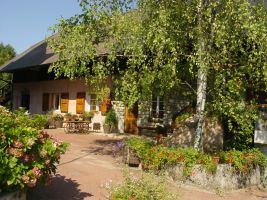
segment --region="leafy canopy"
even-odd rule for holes
[[[116,95],[130,106],[141,99],[150,99],[153,93],[167,96],[175,92],[181,95],[186,94],[195,100],[196,74],[201,69],[206,69],[208,76],[208,107],[210,112],[217,114],[226,118],[228,129],[234,136],[234,145],[238,148],[243,148],[251,142],[253,131],[253,123],[255,116],[255,109],[247,109],[247,105],[256,101],[255,94],[251,99],[246,98],[248,91],[266,90],[267,71],[266,57],[267,49],[266,11],[262,0],[257,3],[250,3],[246,0],[194,0],[188,1],[156,0],[100,0],[88,1],[84,0],[79,2],[83,9],[82,13],[69,19],[62,19],[53,29],[56,35],[49,40],[49,44],[59,56],[59,61],[53,64],[50,69],[58,76],[63,75],[72,79],[76,77],[84,76],[93,83],[102,83],[108,76],[112,76],[117,85]]]

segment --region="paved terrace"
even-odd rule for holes
[[[121,138],[110,135],[100,134],[68,134],[64,133],[63,129],[51,129],[46,131],[61,140],[70,143],[69,150],[61,158],[55,178],[53,177],[51,185],[44,187],[37,187],[28,191],[28,200],[103,200],[104,199],[105,190],[100,186],[111,180],[114,182],[122,181],[122,171],[123,165],[118,163],[113,157],[113,148],[116,142]],[[187,186],[175,186],[170,183],[172,190],[176,190],[180,195],[180,200],[228,200],[232,199],[239,200],[267,200],[267,190],[261,191],[256,188],[245,189],[227,193],[225,192],[215,191],[209,192]],[[138,169],[130,169],[134,172],[138,173]]]

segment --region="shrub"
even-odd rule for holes
[[[63,115],[59,114],[53,114],[52,116],[53,120],[58,121],[63,121],[64,119]]]
[[[128,138],[125,142],[126,146],[134,151],[141,161],[148,169],[155,170],[161,170],[176,165],[183,165],[183,172],[184,176],[189,176],[191,173],[193,167],[197,164],[201,164],[208,172],[215,173],[217,168],[217,162],[215,159],[215,157],[219,158],[220,163],[232,164],[233,169],[238,172],[245,173],[254,168],[255,166],[266,167],[267,157],[257,149],[251,149],[243,151],[233,150],[218,153],[218,155],[213,155],[202,153],[192,148],[178,148],[168,147],[161,145],[156,144],[147,140],[143,138],[136,138]]]
[[[112,200],[128,200],[132,199],[137,200],[147,200],[151,199],[156,200],[170,200],[177,199],[177,196],[168,192],[165,179],[162,177],[157,177],[153,174],[149,173],[142,173],[140,178],[138,178],[131,176],[128,172],[124,172],[124,181],[122,184],[118,184],[114,186],[112,185],[108,185],[106,186],[109,192],[107,199]]]
[[[117,119],[116,114],[114,110],[115,109],[111,109],[107,112],[105,120],[105,124],[115,126],[117,122]]]
[[[67,144],[60,142],[45,132],[37,130],[40,128],[40,118],[36,119],[32,119],[20,110],[12,113],[0,106],[0,183],[0,193],[20,189],[24,189],[35,186],[38,181],[44,183],[48,181],[51,174],[55,173],[56,165],[59,161],[61,154],[65,152]]]
[[[34,127],[38,129],[39,130],[44,128],[48,126],[49,125],[49,121],[47,115],[43,115],[38,114],[34,115],[30,121],[32,125],[29,126]]]

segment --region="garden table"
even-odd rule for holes
[[[64,131],[67,133],[88,133],[91,128],[90,125],[91,121],[67,121],[65,122]]]

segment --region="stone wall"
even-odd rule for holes
[[[112,101],[112,106],[116,114],[117,119],[118,123],[118,127],[117,128],[119,133],[124,133],[124,129],[125,125],[124,127],[125,119],[125,107],[122,101]]]
[[[216,118],[207,118],[205,121],[205,126],[203,140],[203,150],[206,152],[214,152],[219,151],[223,149],[223,137],[224,131],[221,124],[220,123]],[[168,145],[172,146],[181,147],[187,147],[192,146],[194,133],[195,133],[196,123],[193,117],[189,118],[179,125],[179,127],[174,130],[172,136],[171,134],[167,140]]]
[[[247,173],[238,173],[232,168],[230,164],[219,164],[216,173],[212,174],[208,172],[199,165],[194,166],[192,171],[192,175],[188,178],[184,179],[182,172],[181,167],[177,166],[169,169],[166,173],[170,177],[177,183],[183,183],[196,186],[201,187],[208,190],[213,189],[222,189],[226,190],[231,189],[238,189],[247,187],[255,185],[259,185],[267,181],[267,174],[266,170],[261,169],[258,167],[254,169]]]
[[[0,194],[0,200],[26,200],[26,192],[14,191],[16,192],[12,192],[5,194]]]

